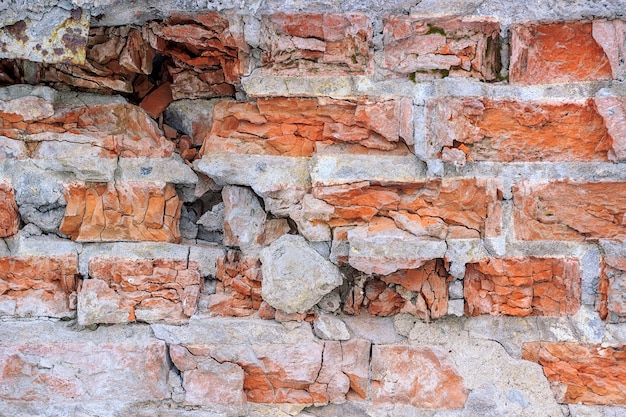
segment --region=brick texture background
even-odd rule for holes
[[[626,414],[626,65],[626,20],[620,1],[584,2],[570,8],[558,0],[523,12],[513,1],[441,2],[315,2],[297,7],[289,2],[209,2],[204,5],[165,1],[146,9],[111,1],[18,10],[1,4],[0,37],[0,416],[300,416],[620,416]],[[58,39],[50,52],[37,39]]]

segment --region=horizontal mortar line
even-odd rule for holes
[[[291,96],[320,96],[347,97],[371,95],[382,96],[413,97],[416,101],[445,96],[488,96],[492,98],[507,98],[523,100],[558,99],[583,99],[598,96],[626,96],[626,83],[614,80],[610,81],[581,82],[535,85],[514,85],[503,83],[487,83],[467,78],[453,77],[437,80],[422,81],[415,83],[403,77],[380,81],[371,76],[311,76],[303,77],[262,75],[258,69],[241,81],[250,97]]]

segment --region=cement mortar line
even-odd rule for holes
[[[249,75],[242,78],[242,85],[249,97],[285,96],[290,97],[311,97],[326,96],[338,98],[347,98],[363,96],[396,97],[412,97],[415,105],[422,106],[428,99],[447,96],[464,97],[489,97],[494,99],[531,100],[581,100],[596,97],[614,96],[619,97],[626,96],[626,82],[614,81],[604,81],[538,85],[513,85],[506,83],[489,83],[458,77],[449,77],[444,79],[415,82],[402,78],[387,80],[378,80],[376,76],[318,76],[298,77],[276,76],[264,74],[262,69],[256,69]]]

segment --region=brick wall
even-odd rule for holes
[[[186,5],[164,1],[159,11],[110,2],[76,7],[56,30],[67,34],[52,54],[35,43],[63,14],[55,7],[24,11],[1,29],[0,98],[0,416],[200,416],[616,416],[626,413],[626,68],[626,21],[618,2],[585,3],[569,9],[557,1],[551,9],[521,10],[511,2],[391,3],[382,8],[374,2],[296,6],[288,2]],[[50,22],[50,27],[37,27],[35,16]]]

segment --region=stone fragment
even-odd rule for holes
[[[611,67],[613,78],[620,80],[626,79],[626,67],[625,62],[621,59],[626,51],[625,40],[626,42],[626,21],[617,19],[612,20],[594,19],[592,22],[592,35],[595,41],[602,47]]]
[[[39,86],[35,87],[23,85],[12,85],[7,87],[0,89],[0,115],[3,121],[10,122],[32,122],[47,118],[54,114],[53,102],[55,97],[55,91],[47,87]]]
[[[539,363],[551,384],[558,403],[597,405],[626,405],[626,352],[623,346],[609,347],[603,347],[596,345],[561,342],[530,342],[523,345],[522,358],[528,360]]]
[[[211,132],[205,140],[202,150],[202,154],[249,154],[309,157],[315,153],[319,144],[356,144],[360,150],[377,149],[389,151],[401,146],[400,140],[412,144],[412,110],[408,99],[359,98],[354,100],[341,100],[321,97],[314,98],[272,97],[270,98],[258,98],[256,102],[222,102],[215,105]]]
[[[351,266],[358,270],[368,274],[372,273],[386,275],[390,274],[400,269],[410,269],[419,268],[430,259],[442,258],[446,250],[445,241],[424,237],[418,237],[397,228],[391,219],[380,217],[372,219],[368,226],[358,226],[348,231],[349,252],[348,261]]]
[[[624,224],[624,212],[626,208],[626,188],[622,182],[586,182],[570,180],[555,180],[550,182],[543,183],[528,181],[518,182],[513,188],[515,234],[518,239],[525,240],[570,240],[577,241],[605,239],[623,240],[626,236],[626,228]]]
[[[12,186],[6,182],[0,182],[0,238],[8,237],[17,233],[20,225],[20,218],[18,208],[15,199],[15,195]]]
[[[179,324],[185,322],[195,311],[199,295],[203,282],[198,267],[194,264],[188,264],[186,260],[102,258],[92,258],[89,262],[89,275],[91,279],[83,281],[83,286],[78,295],[78,320],[81,325],[89,325],[99,323],[125,323],[133,321],[175,323]]]
[[[325,340],[350,340],[350,335],[345,324],[340,318],[330,314],[320,313],[313,323],[315,335],[319,338]]]
[[[76,308],[75,301],[78,273],[78,258],[76,254],[60,254],[55,256],[45,255],[35,256],[29,255],[0,257],[0,316],[23,317],[52,317],[57,318],[74,317]]]
[[[101,400],[111,406],[119,402],[127,406],[153,401],[162,401],[170,397],[167,379],[169,370],[165,343],[155,339],[141,329],[100,328],[97,332],[80,332],[68,329],[66,324],[48,322],[4,323],[0,347],[0,400],[2,405],[17,402],[22,410],[44,403],[48,412],[53,404],[68,406],[73,403],[92,404]],[[61,407],[58,411],[62,413],[65,408]]]
[[[458,154],[445,162],[461,163],[477,161],[510,162],[570,161],[607,161],[609,153],[618,153],[620,148],[618,135],[617,150],[613,134],[605,126],[605,121],[614,120],[613,127],[618,120],[604,115],[596,105],[593,100],[561,100],[521,101],[506,99],[446,97],[432,100],[428,103],[427,122],[426,154],[435,158],[440,152],[447,153],[457,150]]]
[[[626,322],[626,299],[623,294],[626,294],[626,258],[617,256],[605,256],[601,265],[601,270],[600,281],[598,287],[598,294],[599,298],[597,304],[598,310],[601,318],[613,323]]]
[[[178,224],[182,204],[172,184],[140,182],[90,183],[73,182],[65,187],[64,194],[67,204],[64,217],[60,227],[61,232],[78,241],[148,241],[179,242],[181,238]]]
[[[403,346],[383,346],[375,345],[372,349],[372,400],[375,405],[392,404],[405,404],[421,408],[461,409],[464,405],[469,392],[463,387],[463,381],[449,355],[438,348]]]
[[[216,287],[215,294],[209,296],[208,303],[208,311],[210,315],[225,316],[249,316],[259,310],[262,301],[261,292],[262,276],[260,263],[258,258],[244,256],[239,251],[229,250],[226,255],[218,258],[217,263],[216,277],[218,281]]]
[[[319,302],[321,298],[343,282],[343,278],[339,269],[321,256],[301,236],[293,235],[284,235],[260,252],[263,278],[262,293],[263,299],[273,307],[289,313],[303,313]]]
[[[265,229],[266,215],[256,195],[248,188],[233,186],[225,186],[222,190],[222,197],[224,204],[224,220],[223,227],[224,233],[223,244],[229,246],[237,246],[246,248],[260,245],[262,242],[263,234]]]
[[[511,54],[509,75],[511,83],[520,84],[534,84],[561,83],[612,79],[613,75],[610,61],[605,52],[594,37],[592,32],[593,26],[592,22],[586,21],[572,21],[568,22],[536,23],[530,22],[513,24],[510,29],[511,37]],[[612,38],[612,42],[618,41]]]
[[[626,119],[626,99],[618,97],[596,97],[594,100],[598,113],[603,117],[606,129],[612,140],[612,144],[609,150],[608,155],[609,160],[614,161],[622,161],[626,160],[626,129],[622,121]]]
[[[279,75],[314,75],[320,73],[331,75],[353,74],[360,75],[365,74],[370,68],[372,57],[372,30],[370,21],[366,15],[353,13],[301,13],[297,14],[276,13],[263,16],[261,24],[261,42],[263,66],[268,73]]]
[[[465,313],[470,316],[484,314],[518,316],[551,316],[574,315],[580,307],[581,285],[581,272],[578,259],[569,258],[512,258],[498,259],[490,258],[467,264],[464,282]]]
[[[205,212],[202,216],[198,219],[197,224],[202,226],[208,231],[214,231],[223,232],[224,227],[225,215],[225,206],[223,202],[221,202],[213,206],[210,211]]]
[[[40,18],[46,21],[45,25],[29,16],[0,28],[0,58],[23,58],[32,61],[52,63],[61,63],[70,62],[74,64],[81,64],[85,61],[87,37],[89,30],[90,15],[88,11],[70,5],[70,7],[52,7]]]
[[[225,99],[215,99],[205,100],[197,99],[193,100],[187,99],[182,99],[171,103],[164,112],[164,121],[177,130],[187,135],[191,138],[194,145],[202,145],[203,141],[212,129],[213,121],[213,110],[215,105]]]
[[[475,77],[485,81],[493,81],[497,79],[500,69],[500,25],[494,18],[458,17],[430,17],[389,15],[384,17],[383,41],[384,51],[384,67],[398,74],[408,75],[413,80],[425,78],[452,76]]]

